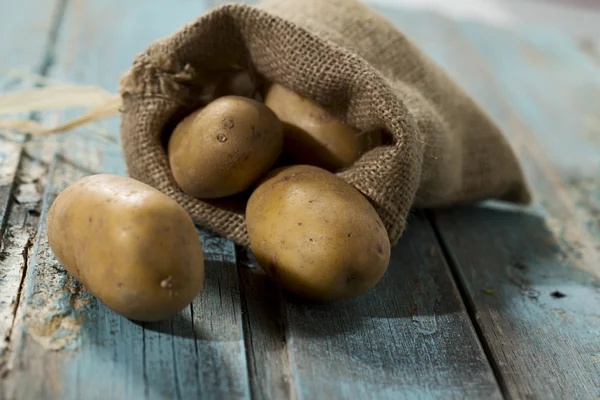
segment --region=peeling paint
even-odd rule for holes
[[[19,291],[26,260],[26,253],[31,241],[31,237],[29,233],[26,229],[10,228],[5,232],[2,242],[0,253],[1,260],[0,265],[0,356],[7,347],[7,341],[4,339],[9,337],[12,329]]]
[[[47,350],[72,349],[77,347],[76,339],[84,321],[83,315],[94,300],[71,275],[63,269],[55,259],[44,237],[39,244],[37,255],[35,290],[30,295],[25,313],[25,325],[28,335]]]
[[[82,316],[77,318],[66,316],[62,314],[45,315],[42,313],[41,315],[31,314],[26,315],[26,323],[28,327],[29,336],[33,339],[40,345],[46,349],[55,351],[65,349],[74,341],[84,319]]]
[[[566,311],[562,309],[553,309],[552,311],[558,316],[566,320],[571,320],[572,318],[570,314]]]

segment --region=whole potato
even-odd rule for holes
[[[224,96],[215,100],[202,109],[195,111],[178,124],[174,130],[168,144],[168,156],[174,179],[182,190],[191,196],[202,199],[221,198],[242,192],[249,188],[270,169],[281,154],[283,139],[281,124],[276,115],[263,104],[251,99],[237,96]]]
[[[334,174],[314,166],[298,165],[275,170],[261,182],[248,201],[246,212],[247,227],[251,248],[258,262],[270,276],[287,290],[303,297],[315,300],[330,301],[353,297],[363,293],[376,285],[384,275],[390,260],[390,242],[380,217],[367,199],[353,187]]]
[[[191,303],[196,294],[202,290],[204,279],[204,262],[202,246],[193,222],[187,214],[174,200],[150,186],[130,178],[104,174],[83,177],[60,193],[50,208],[47,219],[47,233],[49,245],[60,263],[93,295],[114,311],[130,319],[142,321],[155,321],[165,319],[175,314]]]
[[[341,119],[331,114],[318,104],[294,92],[279,84],[272,84],[267,90],[265,97],[265,104],[274,111],[283,124],[284,136],[284,151],[290,155],[298,164],[307,164],[317,166],[332,171],[338,170],[350,166],[365,152],[380,143],[380,132],[371,132],[362,134],[356,129],[347,124]]]

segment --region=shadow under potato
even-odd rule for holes
[[[226,260],[217,260],[213,254],[207,253],[205,257],[205,278],[203,291],[196,296],[192,304],[171,318],[163,321],[148,323],[137,323],[146,329],[163,333],[202,340],[227,341],[241,340],[241,302],[237,268],[235,264]]]
[[[248,313],[265,317],[263,322],[252,325],[252,329],[268,329],[262,333],[282,337],[287,326],[300,336],[334,336],[373,328],[381,320],[404,320],[410,324],[435,326],[442,323],[445,315],[465,312],[462,299],[452,277],[452,273],[431,223],[421,211],[412,215],[408,228],[399,244],[392,248],[391,261],[385,276],[378,285],[363,295],[351,299],[326,303],[313,302],[284,291],[247,257],[245,249],[238,249],[238,265],[228,262],[207,261],[205,287],[201,301],[196,300],[194,310],[205,317],[223,312],[231,314],[230,322],[234,328],[219,324],[223,332],[212,329],[204,331],[198,324],[210,322],[203,317],[194,329],[188,313],[177,315],[174,319],[155,324],[145,324],[145,328],[192,338],[203,331],[204,340],[219,340],[237,338],[241,328],[237,324],[248,316],[238,319],[235,313]],[[562,237],[558,226],[558,233],[551,230],[542,216],[516,209],[506,209],[485,205],[448,208],[431,212],[431,217],[449,256],[467,293],[467,302],[479,296],[496,296],[495,308],[511,301],[506,294],[536,298],[544,296],[556,300],[570,295],[566,285],[573,284],[600,287],[599,280],[577,267],[581,260],[577,244]],[[221,305],[224,298],[227,304]]]
[[[459,293],[453,281],[451,269],[438,242],[439,236],[452,263],[456,264],[461,285],[466,289],[467,301],[475,301],[499,312],[514,306],[515,297],[537,308],[544,300],[563,304],[579,294],[568,286],[600,288],[598,281],[582,270],[577,244],[562,237],[560,226],[551,228],[543,217],[523,211],[481,206],[467,206],[431,212],[429,220],[422,212],[415,212],[400,243],[392,249],[391,263],[382,281],[370,291],[353,299],[329,303],[309,302],[286,293],[259,268],[244,249],[237,248],[237,265],[230,259],[212,252],[207,256],[205,288],[190,307],[167,321],[141,324],[147,331],[131,337],[132,345],[141,346],[133,338],[148,338],[149,331],[159,332],[164,347],[182,354],[195,347],[204,352],[215,352],[215,373],[230,377],[237,361],[240,341],[244,341],[249,362],[264,362],[265,355],[284,354],[291,348],[303,376],[319,376],[325,366],[342,365],[344,376],[359,379],[384,379],[400,382],[412,376],[420,358],[442,365],[448,360],[460,360],[478,365],[480,354],[476,344],[477,339]],[[192,367],[200,355],[192,351],[188,361]],[[560,299],[551,295],[558,290],[567,296]],[[483,293],[482,288],[494,288],[494,294]],[[121,341],[125,339],[107,336],[103,340]],[[121,323],[121,329],[129,333],[128,323]],[[151,378],[148,384],[160,387]],[[505,334],[510,335],[509,329],[503,325]],[[256,345],[257,353],[248,351]]]
[[[422,316],[434,316],[458,312],[462,308],[451,280],[451,275],[436,244],[435,234],[428,222],[420,212],[411,217],[410,225],[399,244],[392,248],[390,264],[382,280],[373,288],[362,295],[351,299],[328,303],[319,303],[307,301],[286,293],[286,306],[289,319],[298,321],[292,322],[303,335],[324,336],[361,330],[370,330],[379,323],[373,321],[404,319],[410,323]]]
[[[191,339],[197,337],[189,314],[183,311],[166,320],[155,322],[150,322],[130,321],[142,328],[148,330],[169,335],[177,336]],[[188,309],[191,305],[187,307]]]

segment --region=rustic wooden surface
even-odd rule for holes
[[[114,314],[82,290],[54,259],[45,239],[45,213],[57,194],[79,176],[99,172],[126,174],[119,147],[117,119],[67,134],[44,139],[0,133],[0,399],[270,398],[330,399],[481,398],[596,399],[600,397],[600,128],[600,57],[595,42],[581,44],[556,31],[536,29],[511,32],[472,23],[459,23],[425,13],[401,12],[379,7],[478,100],[502,128],[516,148],[536,196],[536,204],[525,209],[493,204],[415,214],[401,243],[394,249],[388,274],[377,288],[357,299],[328,305],[310,305],[285,295],[257,269],[250,256],[227,240],[202,234],[207,263],[205,291],[186,310],[167,322],[139,325]],[[114,92],[120,75],[152,40],[165,35],[220,2],[214,1],[25,0],[1,5],[0,34],[6,39],[0,47],[0,91],[7,91],[35,84],[25,76],[31,71],[62,81],[100,85]],[[52,121],[76,115],[45,113],[30,117]]]
[[[399,16],[397,22],[408,30],[417,41],[445,67],[454,72],[453,76],[484,105],[515,145],[536,195],[537,204],[527,211],[497,207],[467,208],[433,213],[432,220],[465,294],[465,299],[486,346],[504,392],[511,397],[568,398],[596,398],[600,392],[600,364],[597,357],[600,344],[600,265],[599,261],[600,193],[600,125],[596,115],[600,101],[598,66],[581,51],[577,42],[551,31],[531,29],[515,34],[467,23],[456,25],[442,19],[429,19],[445,40],[443,44],[414,19]],[[461,54],[460,58],[446,55]]]

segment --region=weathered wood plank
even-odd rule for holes
[[[178,384],[176,377],[180,376],[179,383],[189,378],[192,383],[194,377],[182,378],[177,371],[198,367],[202,379],[198,386],[205,396],[247,397],[247,376],[244,356],[239,346],[240,332],[238,293],[234,278],[224,265],[219,271],[223,274],[215,288],[221,293],[210,292],[211,284],[207,282],[207,292],[199,300],[211,306],[194,304],[193,311],[193,329],[197,337],[206,339],[196,341],[198,356],[194,365],[187,362],[185,356],[192,347],[183,338],[169,339],[166,333],[175,330],[161,323],[162,328],[144,329],[145,381],[151,381],[154,376],[159,393],[182,397],[185,389],[192,395],[196,387]],[[426,365],[419,371],[424,377],[410,372],[411,364],[403,364],[407,359],[401,358],[400,364],[410,379],[403,381],[405,385],[410,385],[413,393],[432,394],[443,389],[457,397],[464,397],[471,389],[495,397],[499,396],[498,389],[454,288],[445,265],[439,261],[431,265],[440,275],[438,284],[446,291],[444,296],[437,298],[425,295],[414,300],[420,309],[414,310],[416,316],[406,316],[403,325],[436,324],[449,331],[456,329],[463,337],[460,342],[465,344],[466,352],[460,354],[452,352],[458,343],[445,342],[440,355],[432,350],[427,354],[434,359],[433,364]],[[281,346],[276,342],[281,336],[281,327],[269,321],[269,316],[274,316],[276,321],[283,318],[270,310],[274,305],[262,306],[252,295],[257,291],[250,285],[244,287],[244,302],[248,315],[246,321],[246,344],[253,342],[251,374],[252,390],[254,397],[267,397],[271,394],[288,394],[292,396],[306,397],[319,391],[318,382],[304,372],[295,374],[295,378],[302,380],[302,388],[296,389],[291,372],[299,366],[289,357],[290,352],[297,352],[302,357],[310,358],[310,353],[303,345],[304,339],[296,328],[288,332],[287,344]],[[395,342],[398,338],[391,332],[378,342],[378,350],[401,353],[406,351],[416,357],[417,348],[406,348]],[[380,364],[369,370],[371,378],[381,371],[384,381],[391,384],[388,395],[406,387],[390,381],[398,375],[386,375],[385,370],[398,364],[387,366]],[[436,317],[426,312],[434,307],[436,299],[446,304],[455,304],[457,316]],[[308,323],[307,316],[297,313],[293,317],[284,314],[285,324],[292,326],[303,326]],[[96,75],[85,72],[74,73],[80,66],[74,63],[69,74],[84,83],[89,79],[96,83]],[[118,51],[104,48],[101,55],[112,54],[118,61],[124,45],[118,44]],[[371,384],[363,380],[355,384],[366,397]],[[328,376],[332,385],[347,376],[338,371]],[[471,375],[453,372],[462,363],[468,366]],[[389,322],[382,318],[374,324],[383,330],[389,329]],[[244,282],[249,282],[256,278],[247,274],[250,270],[243,270]],[[189,326],[177,322],[178,330],[189,333]],[[339,318],[349,325],[354,317],[346,314]],[[315,338],[312,344],[324,351],[325,345]],[[430,242],[422,244],[428,253],[433,242],[430,237]],[[338,341],[333,346],[334,355],[336,349],[345,345]],[[106,85],[103,75],[99,74],[98,81]],[[173,365],[168,361],[174,353],[176,360]],[[101,46],[111,41],[103,36]],[[298,351],[290,344],[300,342]],[[270,284],[254,280],[254,284],[265,285]],[[352,385],[345,384],[346,391],[352,389]],[[84,54],[90,52],[87,47],[81,50]],[[206,338],[199,335],[207,329]],[[390,314],[398,310],[390,306]],[[423,285],[429,290],[434,290],[430,285]],[[272,292],[265,295],[280,297]],[[365,334],[364,340],[367,345],[369,338]],[[230,302],[224,300],[233,294]],[[206,314],[211,315],[206,320],[202,317]],[[466,377],[474,379],[462,382]],[[215,253],[225,254],[222,249]],[[415,296],[420,296],[421,292],[416,291]],[[207,277],[212,275],[207,268]],[[411,286],[406,286],[405,291],[409,291]],[[360,307],[369,307],[366,302]],[[148,365],[150,353],[153,357]],[[64,74],[58,69],[57,75]],[[451,389],[445,386],[450,383]]]
[[[145,366],[144,379],[153,383],[161,391],[154,394],[158,398],[197,398],[232,399],[249,397],[247,371],[244,352],[240,297],[234,245],[230,242],[218,237],[209,236],[200,232],[205,253],[205,289],[194,301],[192,306],[170,320],[158,323],[144,325],[144,362]]]
[[[325,305],[309,305],[296,299],[287,299],[253,262],[248,262],[249,269],[241,269],[245,292],[247,323],[246,339],[253,397],[258,398],[354,398],[359,399],[374,398],[501,398],[500,391],[471,324],[429,223],[421,217],[417,217],[400,245],[393,250],[392,262],[384,279],[372,292],[351,301]]]
[[[239,270],[242,281],[242,294],[244,311],[245,345],[247,354],[250,384],[253,399],[283,399],[298,398],[292,363],[291,352],[285,328],[286,324],[285,299],[278,285],[268,278],[262,269],[257,265],[249,249],[240,249],[238,255]]]
[[[31,148],[24,150],[25,136],[0,130],[0,375],[2,375],[5,362],[5,353],[13,325],[14,317],[20,298],[20,287],[27,260],[27,255],[35,234],[39,212],[39,194],[42,189],[43,171],[35,159],[40,149]],[[48,50],[61,6],[58,1],[47,1],[32,10],[24,4],[11,3],[3,6],[3,11],[0,17],[0,37],[12,39],[3,41],[0,47],[0,92],[27,88],[31,86],[8,73],[12,70],[18,70],[25,73],[41,72],[47,60]]]
[[[119,144],[99,140],[85,129],[63,136],[64,141],[51,169],[40,226],[40,233],[25,282],[26,295],[18,316],[19,325],[4,393],[6,398],[118,399],[123,398],[249,398],[239,289],[234,250],[231,243],[222,239],[203,236],[207,276],[204,293],[195,300],[192,306],[171,320],[156,324],[137,324],[116,315],[86,293],[56,262],[45,239],[45,217],[48,208],[58,193],[80,176],[98,172],[125,174]],[[110,90],[116,89],[119,76],[130,66],[136,53],[140,52],[153,40],[170,32],[207,9],[206,2],[178,2],[176,6],[162,2],[106,2],[70,2],[58,40],[55,63],[50,70],[52,76],[73,82],[96,84]],[[118,137],[118,120],[113,118],[100,126],[114,138]]]
[[[476,309],[477,321],[494,356],[495,363],[502,374],[502,383],[512,398],[570,398],[593,399],[598,397],[599,372],[597,363],[600,317],[597,311],[600,283],[595,277],[579,269],[581,259],[571,241],[566,240],[548,226],[543,216],[498,209],[466,209],[438,214],[436,218],[444,242],[457,261],[460,277]],[[491,240],[481,240],[488,236]]]
[[[19,87],[19,79],[9,73],[14,70],[25,73],[38,72],[42,69],[48,58],[47,47],[54,29],[57,16],[62,7],[61,0],[44,1],[30,0],[19,2],[11,2],[2,5],[2,12],[0,16],[0,36],[4,39],[0,48],[0,91],[13,90]]]
[[[49,206],[57,195],[74,180],[90,172],[62,156],[57,156],[50,170],[38,235],[29,264],[25,281],[24,295],[16,322],[15,333],[11,339],[14,343],[14,351],[10,356],[10,370],[4,386],[5,398],[78,398],[69,394],[69,390],[100,389],[91,382],[75,382],[72,387],[68,387],[63,374],[68,376],[71,372],[64,360],[72,356],[69,351],[52,353],[57,350],[76,349],[90,337],[99,342],[111,339],[106,331],[93,332],[90,327],[99,316],[93,310],[103,311],[60,266],[53,257],[45,236],[45,220]],[[107,395],[106,382],[115,382],[109,374],[116,374],[115,369],[101,368],[106,361],[101,355],[89,363],[96,368],[96,375],[104,379],[105,386],[101,391],[97,391],[96,396]],[[93,162],[99,159],[88,153],[81,156]],[[106,313],[99,318],[110,318],[110,314]]]
[[[370,398],[378,388],[381,396],[390,398],[446,396],[453,397],[499,397],[499,392],[457,294],[428,223],[420,218],[413,223],[402,248],[395,249],[392,271],[380,286],[366,297],[335,305],[311,306],[293,300],[280,308],[271,304],[261,307],[262,300],[279,300],[279,291],[251,270],[243,270],[246,334],[246,343],[252,343],[252,392],[254,397],[268,397],[272,393],[308,398],[323,394],[322,388],[334,397]],[[57,330],[60,334],[31,339],[27,325],[23,325],[21,351],[16,359],[16,370],[9,395],[35,394],[67,398],[103,396],[117,398],[194,396],[198,387],[205,393],[227,396],[247,397],[244,359],[239,353],[241,337],[240,306],[235,274],[231,276],[232,255],[220,249],[213,252],[217,261],[227,259],[226,265],[207,266],[217,281],[207,282],[207,294],[198,298],[191,309],[169,322],[142,328],[112,314],[81,292],[77,285],[61,276],[55,277],[58,284],[50,287],[60,293],[63,285],[69,289],[69,302],[79,306],[43,309],[39,314],[51,317],[39,323],[38,332],[46,333],[44,325]],[[119,152],[112,146],[87,140],[69,139],[62,156],[57,157],[51,180],[57,187],[97,168],[108,171],[121,168]],[[82,70],[76,75],[78,64],[69,69],[60,65],[57,74],[84,82],[112,82],[105,71],[97,72],[99,79]],[[45,258],[48,244],[39,243],[36,255],[36,270],[57,266]],[[31,388],[15,385],[43,373],[47,375]],[[48,279],[33,278],[32,298],[40,286],[48,287]],[[26,324],[32,322],[27,313],[39,305],[32,301],[22,310]],[[44,351],[44,346],[63,346],[60,355]],[[50,186],[46,198],[47,206],[58,191]],[[329,369],[325,355],[331,356],[337,362]],[[207,356],[189,357],[192,348]],[[276,338],[283,328],[286,335],[280,344]],[[96,54],[94,47],[75,51]],[[202,340],[187,340],[190,333]],[[204,314],[212,324],[206,329]],[[46,365],[53,365],[50,371],[41,370]],[[115,126],[113,121],[106,125],[112,131]],[[64,305],[64,298],[55,301]],[[216,391],[212,385],[221,385]]]
[[[197,359],[200,364],[200,389],[203,398],[219,399],[226,398],[236,399],[241,398],[249,398],[248,368],[245,353],[242,315],[241,310],[240,282],[238,276],[235,246],[232,242],[221,238],[201,235],[207,260],[212,260],[212,264],[207,267],[205,290],[193,304],[194,328],[197,340]]]
[[[579,195],[567,181],[573,177],[589,179],[598,169],[599,149],[589,143],[590,129],[583,124],[598,98],[598,71],[590,65],[581,65],[581,57],[564,36],[548,32],[524,43],[521,35],[468,23],[457,26],[449,21],[429,15],[398,15],[394,18],[426,51],[452,74],[491,114],[515,145],[534,190],[539,204],[527,210],[494,206],[465,208],[436,212],[433,218],[472,307],[472,313],[493,358],[493,364],[501,376],[500,382],[507,395],[514,398],[569,398],[596,399],[600,394],[600,371],[597,357],[600,334],[598,254],[595,249],[598,236],[589,229],[589,212],[576,203]]]
[[[308,399],[323,397],[328,398],[386,399],[415,398],[501,398],[495,379],[474,331],[429,223],[419,215],[413,218],[403,240],[393,250],[391,264],[384,278],[377,287],[360,298],[335,304],[311,305],[291,300],[287,304],[287,332],[299,398]]]
[[[43,190],[45,171],[38,159],[23,151],[19,172],[15,174],[16,181],[12,195],[13,199],[5,222],[7,226],[2,237],[2,244],[0,250],[0,335],[0,376],[4,371],[6,359],[5,355],[13,328],[15,314],[21,298],[21,287],[32,245],[35,240],[41,205],[41,194]],[[20,147],[15,156],[21,155]]]
[[[18,293],[24,266],[24,254],[29,238],[25,233],[9,231],[7,234],[4,227],[7,222],[11,195],[21,152],[21,144],[12,142],[7,139],[0,139],[0,182],[0,364],[2,364],[3,356],[7,343],[7,339],[10,335],[18,301]],[[16,226],[25,224],[13,222]]]
[[[323,305],[310,304],[281,294],[279,290],[252,261],[246,261],[252,268],[242,270],[247,308],[248,329],[246,336],[254,398],[263,398],[378,398],[502,398],[497,385],[450,275],[429,223],[420,216],[413,220],[404,240],[393,251],[392,262],[382,282],[369,293],[353,300]]]

